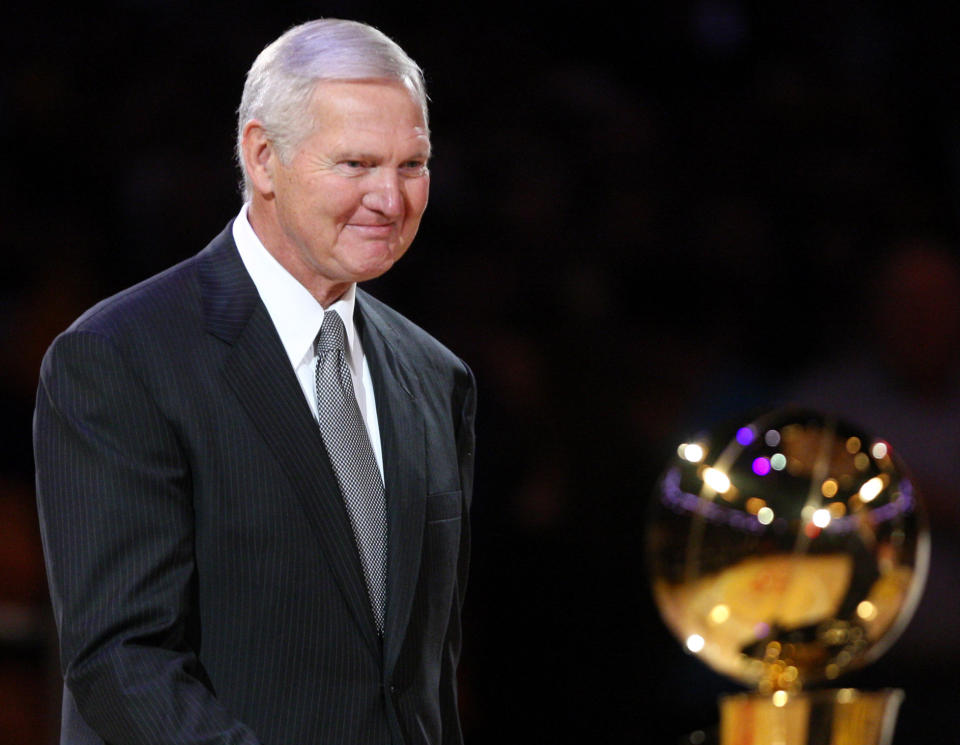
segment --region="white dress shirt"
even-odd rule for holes
[[[382,476],[383,468],[381,443],[371,375],[354,322],[356,284],[351,285],[348,291],[325,311],[318,301],[266,249],[254,231],[247,217],[248,204],[244,204],[232,225],[233,237],[244,265],[251,277],[277,331],[315,420],[317,416],[315,377],[317,357],[314,351],[314,341],[320,329],[325,312],[338,312],[344,323],[347,339],[346,360],[350,369],[355,396]]]

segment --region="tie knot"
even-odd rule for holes
[[[346,344],[346,333],[344,325],[337,311],[328,311],[324,313],[321,327],[315,341],[315,351],[316,355],[331,351],[344,351]]]

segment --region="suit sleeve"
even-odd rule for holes
[[[459,463],[460,481],[463,498],[457,580],[444,648],[440,683],[441,709],[444,745],[459,745],[463,742],[457,705],[456,671],[460,654],[462,637],[461,614],[467,584],[470,555],[470,520],[469,513],[472,501],[475,448],[475,417],[477,398],[476,384],[472,373],[467,365],[463,363],[462,383],[458,388],[459,408],[457,430],[457,448]]]
[[[187,639],[194,577],[191,477],[187,458],[170,423],[111,341],[98,333],[75,331],[61,336],[47,354],[42,367],[34,425],[38,507],[52,601],[61,642],[61,661],[65,682],[84,720],[102,739],[114,745],[145,744],[257,745],[252,730],[232,718],[216,699],[206,675]]]

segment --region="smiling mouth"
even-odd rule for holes
[[[351,227],[359,231],[363,234],[375,237],[386,237],[392,235],[395,229],[395,223],[369,225],[361,224],[350,224]]]

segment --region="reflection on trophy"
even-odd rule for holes
[[[929,557],[929,543],[922,510],[907,473],[890,444],[825,415],[812,411],[778,410],[732,428],[703,435],[680,445],[657,486],[647,539],[648,560],[655,600],[667,625],[687,649],[717,671],[750,687],[753,692],[723,697],[720,702],[720,745],[885,745],[890,742],[902,693],[896,689],[873,692],[831,687],[844,673],[874,660],[890,646],[908,622],[921,594]]]

